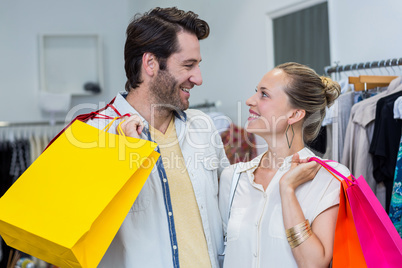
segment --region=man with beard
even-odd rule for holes
[[[188,109],[191,88],[203,84],[199,64],[201,60],[199,40],[205,39],[209,34],[209,25],[192,12],[185,12],[176,8],[156,8],[136,18],[128,26],[125,48],[126,92],[117,94],[113,104],[103,111],[104,117],[112,118],[127,114],[131,114],[123,126],[126,135],[138,132],[140,138],[156,141],[161,156],[150,175],[102,260],[99,267],[195,267],[219,267],[218,254],[222,252],[223,244],[222,223],[218,208],[218,178],[221,172],[229,163],[225,155],[218,131],[216,131],[210,118],[200,111]],[[88,124],[102,129],[111,119],[98,119],[88,120]],[[133,119],[141,121],[141,129],[136,129],[137,123],[132,125]],[[116,133],[117,120],[109,132]]]

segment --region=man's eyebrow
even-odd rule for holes
[[[202,59],[198,61],[199,60],[193,59],[188,59],[186,60],[185,60],[182,62],[186,64],[191,63],[199,63],[203,60]]]

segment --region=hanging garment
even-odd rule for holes
[[[394,115],[394,119],[402,119],[402,97],[400,97],[395,101],[394,106],[394,110],[393,108]]]
[[[395,92],[402,90],[401,77],[398,77],[391,82],[386,91],[378,94],[353,105],[350,116],[344,139],[344,145],[341,163],[350,168],[352,174],[361,174],[366,180],[384,208],[386,207],[385,200],[386,199],[385,186],[376,182],[373,175],[373,166],[372,157],[369,151],[374,129],[374,124],[377,101],[383,97]]]
[[[19,139],[12,142],[11,141],[12,152],[10,168],[10,173],[13,177],[13,181],[17,180],[28,167],[30,164],[30,158],[31,160],[30,151],[30,147],[29,140],[23,139]]]
[[[389,216],[399,234],[402,239],[402,136],[400,142],[395,171],[394,178],[393,186],[392,195],[390,203]]]
[[[10,167],[11,163],[12,149],[9,141],[1,141],[0,144],[0,198],[5,193],[12,184],[13,180],[13,176],[11,175],[10,174]]]
[[[326,153],[327,143],[327,128],[323,126],[321,126],[320,130],[316,138],[312,141],[306,144],[308,148],[309,147],[315,153],[322,156],[323,155]]]
[[[230,164],[234,164],[240,162],[247,162],[256,157],[257,153],[255,139],[254,134],[246,132],[244,129],[233,124],[231,124],[229,129],[221,134],[222,140],[224,147],[226,155],[230,162]]]
[[[402,90],[382,98],[377,102],[374,132],[369,152],[373,157],[373,175],[377,183],[383,182],[386,188],[386,210],[388,213],[389,209],[393,184],[396,161],[401,134],[402,121],[393,118],[393,108],[395,100],[402,95]]]
[[[330,108],[326,107],[326,114],[323,120],[322,125],[322,126],[326,126],[332,124],[334,119],[337,117],[336,106],[336,100],[335,102]],[[343,79],[339,81],[338,82],[341,88],[341,93],[340,97],[345,94],[352,91],[352,85],[348,83],[348,79]],[[339,99],[338,97],[337,101]]]
[[[347,92],[340,95],[333,105],[334,109],[333,113],[334,117],[332,127],[332,157],[331,159],[340,163],[343,152],[344,144],[344,139],[352,107],[354,103],[354,92]]]

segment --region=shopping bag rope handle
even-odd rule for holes
[[[112,121],[111,121],[101,130],[105,131],[108,131],[112,125],[115,121],[120,119],[126,116],[130,117],[131,115],[129,113],[125,113],[127,114],[121,115],[120,116],[113,118],[112,116]],[[125,120],[121,121],[118,125],[117,130],[118,134],[125,136],[122,130],[121,125]]]
[[[327,162],[333,162],[337,163],[336,161],[330,160],[322,160],[316,157],[312,157],[308,160],[309,162],[314,161],[318,163],[334,176],[338,181],[342,181],[338,178],[340,177],[341,178],[351,185],[353,182],[352,180],[346,177],[338,171],[326,163]],[[355,180],[354,176],[351,173],[351,177]]]
[[[60,131],[49,143],[44,150],[44,151],[62,134],[71,124],[77,120],[84,122],[88,121],[90,119],[114,119],[114,117],[105,115],[100,113],[105,110],[109,107],[115,111],[118,116],[117,119],[119,119],[123,117],[124,116],[131,116],[128,114],[121,115],[119,111],[115,108],[113,104],[115,100],[115,98],[113,98],[110,103],[109,103],[104,107],[94,112],[91,112],[86,114],[82,114],[77,116]]]

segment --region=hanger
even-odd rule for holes
[[[361,83],[365,83],[367,87],[365,88],[368,89],[372,89],[378,87],[385,87],[389,85],[391,81],[398,77],[396,76],[388,76],[368,75],[362,75],[359,77]]]
[[[389,85],[391,81],[398,77],[396,76],[390,76],[370,75],[361,75],[358,77],[349,77],[349,82],[350,84],[354,84],[355,90],[356,91],[362,91],[372,89],[379,87],[385,87]]]
[[[353,84],[354,86],[354,91],[364,91],[365,87],[364,89],[364,83],[362,83],[361,84],[360,79],[359,77],[351,76],[348,78],[349,84]]]

